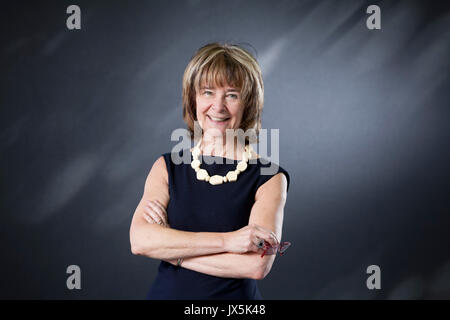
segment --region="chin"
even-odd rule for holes
[[[206,128],[205,132],[206,131],[210,129],[212,130],[209,133],[210,136],[224,136],[226,133],[226,131],[221,129],[212,127],[213,128]]]

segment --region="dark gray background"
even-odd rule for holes
[[[196,48],[213,41],[244,43],[261,63],[265,84],[264,128],[280,128],[280,164],[291,174],[291,185],[285,210],[283,239],[294,243],[285,256],[277,259],[268,277],[258,283],[265,299],[369,299],[450,298],[450,237],[449,58],[450,13],[442,1],[188,1],[15,1],[2,4],[1,17],[0,168],[0,237],[1,251],[0,298],[143,299],[156,274],[158,261],[131,255],[128,235],[131,217],[142,194],[145,179],[155,159],[175,145],[170,139],[171,130],[183,127],[181,107],[181,74]],[[71,31],[66,28],[66,7],[72,3],[82,7],[82,30]],[[78,264],[82,271],[82,290],[69,291],[66,287],[66,266]],[[369,291],[366,287],[366,267],[373,264],[380,265],[382,290]],[[366,7],[372,3],[381,6],[381,30],[366,29]]]

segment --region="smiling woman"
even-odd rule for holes
[[[225,130],[228,128],[234,128],[236,123],[241,121],[243,109],[239,91],[235,88],[218,88],[206,86],[202,86],[199,91],[201,92],[196,96],[197,116],[201,125],[202,129],[206,131],[211,128],[218,128],[220,133],[225,134]]]
[[[215,43],[200,48],[188,64],[183,77],[183,116],[193,140],[194,124],[198,121],[203,133],[192,149],[181,150],[177,155],[182,158],[185,152],[193,159],[190,163],[173,164],[173,152],[163,153],[154,163],[147,178],[143,196],[135,211],[130,229],[131,249],[133,253],[161,260],[157,276],[147,295],[148,299],[262,299],[256,281],[264,278],[270,271],[280,244],[283,219],[283,212],[289,186],[289,175],[280,165],[272,175],[261,175],[261,168],[274,165],[268,161],[262,162],[259,156],[252,150],[248,135],[243,139],[225,139],[229,131],[252,129],[258,133],[261,125],[261,112],[263,105],[263,83],[260,69],[256,61],[248,52],[236,45],[223,45]],[[210,160],[207,165],[199,160],[199,156]]]
[[[212,135],[216,132],[224,137],[227,129],[236,129],[240,128],[244,131],[253,129],[257,138],[261,125],[261,115],[264,102],[264,88],[261,70],[255,58],[247,51],[236,45],[222,45],[215,43],[201,47],[191,60],[186,68],[183,79],[183,118],[187,125],[192,138],[194,131],[194,122],[198,121],[203,131],[208,132],[212,127],[219,130],[210,130]],[[250,142],[247,137],[245,143]]]

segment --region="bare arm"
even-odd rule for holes
[[[159,202],[165,209],[169,203],[168,174],[164,158],[161,156],[154,164],[147,178],[145,185],[144,193],[135,211],[130,228],[130,238],[131,250],[133,254],[142,255],[152,258],[164,260],[169,260],[227,252],[238,253],[244,253],[252,251],[256,252],[259,250],[252,241],[257,237],[265,240],[274,243],[270,233],[253,226],[247,226],[237,231],[225,233],[199,232],[189,232],[167,228],[161,225],[148,223],[145,218],[145,207],[147,202],[151,200]]]
[[[130,241],[132,253],[158,259],[174,259],[225,252],[223,233],[191,232],[182,231],[169,228],[156,224],[149,224],[144,217],[144,207],[148,200],[157,200],[166,207],[169,201],[168,178],[168,174],[164,158],[162,156],[155,161],[146,180],[144,193],[134,213],[130,229]]]
[[[192,257],[183,260],[182,267],[199,272],[215,276],[233,278],[242,278],[263,279],[270,271],[275,259],[275,255],[267,255],[261,258],[260,253],[250,252],[241,254],[225,253]],[[281,239],[284,207],[287,195],[287,181],[285,175],[280,173],[276,175],[258,189],[255,197],[255,201],[250,214],[249,224],[254,224],[269,230],[273,230],[277,239]],[[177,260],[165,260],[175,265]]]

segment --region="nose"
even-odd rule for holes
[[[218,113],[219,113],[225,109],[226,108],[225,97],[226,96],[218,94],[213,102],[212,108]]]

